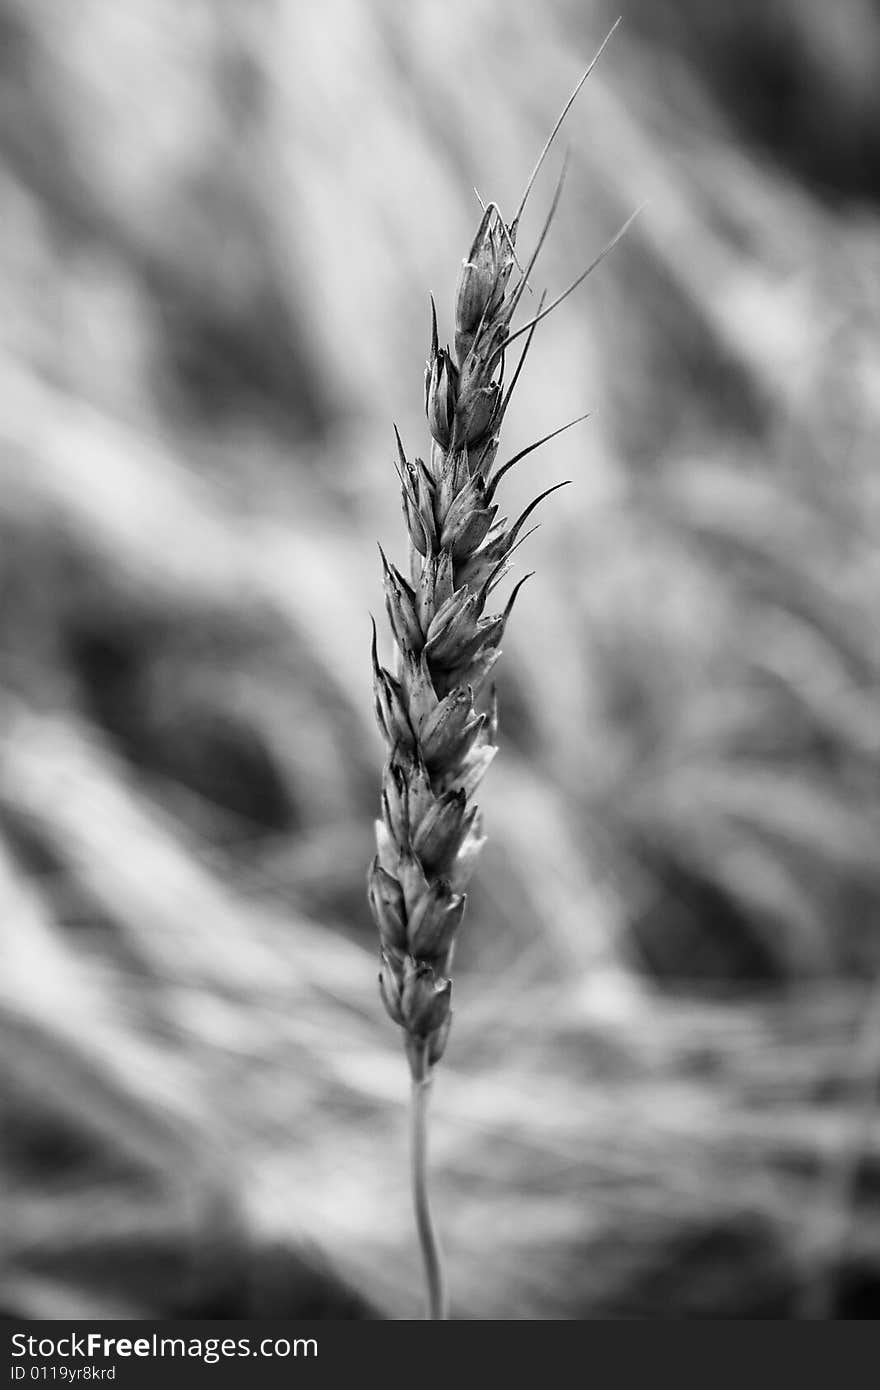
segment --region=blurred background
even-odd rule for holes
[[[478,0],[252,2],[1,0],[0,21],[0,1027],[1,1309],[12,1317],[418,1317],[421,1285],[407,1189],[407,1064],[377,995],[374,931],[364,901],[382,754],[370,696],[369,613],[382,614],[377,543],[406,563],[391,421],[413,454],[428,447],[421,402],[432,290],[449,338],[454,285],[486,198],[512,216],[528,172],[569,91],[621,8],[625,20],[573,109],[523,220],[521,246],[535,240],[567,145],[569,180],[534,286],[561,291],[640,202],[649,204],[613,255],[540,329],[505,429],[508,455],[587,409],[592,418],[518,465],[504,496],[508,515],[563,477],[515,573],[538,571],[518,602],[499,669],[502,749],[480,795],[489,833],[457,958],[455,1027],[434,1094],[432,1170],[458,1318],[857,1318],[880,1312],[880,479],[880,5],[874,0],[745,0],[733,7],[679,0]]]

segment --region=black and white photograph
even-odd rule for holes
[[[347,1344],[319,1323],[853,1321],[880,1317],[880,2],[852,0],[0,0],[0,1315],[11,1337],[10,1379],[97,1378],[99,1367],[172,1374],[174,1326],[212,1329],[181,1355],[220,1363],[205,1384],[290,1384],[294,1360]]]

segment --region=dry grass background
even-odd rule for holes
[[[406,1182],[406,1064],[376,995],[374,937],[363,897],[382,750],[371,714],[368,615],[382,605],[375,540],[402,559],[390,421],[418,452],[429,287],[445,307],[478,216],[471,185],[510,208],[557,108],[617,12],[600,2],[256,4],[7,0],[0,6],[0,297],[0,987],[4,1309],[14,1315],[414,1316],[419,1285]],[[625,25],[570,118],[571,176],[540,282],[561,289],[638,202],[651,204],[615,255],[542,330],[507,428],[510,452],[586,408],[595,416],[516,470],[509,507],[562,476],[575,484],[548,505],[500,670],[502,750],[481,798],[490,832],[461,945],[456,1022],[435,1099],[434,1166],[456,1316],[871,1316],[880,1304],[880,1142],[875,1107],[880,1066],[880,485],[880,308],[876,164],[880,15],[870,0],[711,7],[668,1],[625,8]]]

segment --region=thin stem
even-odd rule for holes
[[[431,1077],[427,1064],[426,1050],[423,1046],[412,1057],[411,1128],[411,1171],[413,1200],[416,1224],[423,1259],[428,1299],[427,1317],[431,1320],[446,1320],[449,1316],[443,1262],[429,1202],[427,1179],[427,1119]]]

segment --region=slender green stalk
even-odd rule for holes
[[[410,1119],[411,1123],[411,1172],[413,1201],[417,1230],[423,1259],[427,1292],[427,1319],[432,1320],[447,1320],[448,1312],[445,1276],[442,1256],[432,1215],[428,1192],[427,1169],[427,1129],[428,1107],[432,1078],[427,1063],[426,1049],[422,1048],[413,1066]]]

